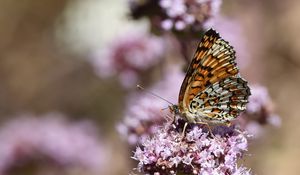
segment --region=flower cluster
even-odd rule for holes
[[[47,161],[52,164],[57,165],[63,169],[61,171],[72,168],[81,169],[90,173],[100,172],[101,168],[104,163],[105,152],[103,150],[103,146],[99,141],[91,124],[86,122],[71,123],[64,120],[62,114],[52,113],[37,118],[34,116],[28,115],[19,117],[11,121],[9,121],[3,124],[0,130],[0,174],[3,174],[16,166],[25,165],[29,162],[29,163],[38,159],[38,162],[44,161],[44,165]]]
[[[168,31],[170,30],[179,31],[193,32],[194,31],[198,32],[202,30],[205,23],[209,21],[211,17],[218,13],[222,0],[148,0],[144,1],[136,0],[131,0],[130,3],[132,16],[135,18],[139,18],[145,16],[149,17],[153,28],[161,29]]]
[[[168,123],[164,128],[156,132],[153,138],[144,140],[141,147],[137,147],[133,158],[138,161],[139,161],[137,170],[146,174],[168,175],[171,174],[187,174],[202,175],[206,174],[231,175],[233,174],[238,175],[248,175],[251,173],[247,168],[237,166],[237,160],[241,158],[247,149],[247,135],[243,133],[235,131],[231,126],[230,128],[223,126],[217,126],[213,131],[214,136],[210,136],[207,131],[199,125],[191,126],[187,131],[186,135],[184,136]]]
[[[181,0],[161,0],[159,3],[160,7],[165,11],[167,18],[162,21],[161,26],[163,29],[168,30],[172,29],[179,30],[179,31],[189,27],[190,26],[197,27],[201,30],[202,24],[208,20],[208,19],[219,11],[219,7],[222,1],[218,0],[195,0],[191,1]]]
[[[167,102],[144,91],[137,94],[133,94],[128,98],[127,107],[125,112],[125,116],[122,122],[118,124],[117,128],[119,132],[122,136],[122,138],[127,138],[129,143],[132,145],[139,143],[142,139],[150,136],[156,131],[158,126],[162,124],[165,120],[164,116],[169,115],[168,102]],[[178,68],[173,67],[172,69],[167,69],[168,73],[173,76],[167,75],[159,82],[148,90],[159,95],[166,99],[170,100],[172,102],[176,102],[178,94],[181,81],[184,75],[180,72]]]
[[[113,75],[117,75],[120,80],[121,84],[125,87],[130,87],[135,86],[139,76],[138,75],[149,69],[160,62],[160,60],[164,57],[165,49],[164,39],[152,35],[136,32],[130,33],[130,32],[125,35],[118,37],[107,46],[97,53],[93,55],[91,60],[92,64],[95,68],[97,74],[101,77],[108,77]]]

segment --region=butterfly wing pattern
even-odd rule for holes
[[[250,94],[250,90],[245,80],[240,77],[238,68],[237,68],[235,60],[235,52],[228,42],[224,40],[213,29],[209,29],[205,34],[197,48],[191,63],[190,64],[180,90],[178,108],[180,114],[190,122],[203,122],[226,123],[238,116],[240,112],[244,111]]]

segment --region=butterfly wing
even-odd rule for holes
[[[234,76],[232,77],[228,77],[217,82],[216,82],[208,87],[203,91],[199,92],[192,100],[189,107],[191,113],[195,116],[202,116],[202,120],[206,121],[219,122],[226,122],[231,120],[235,118],[242,111],[246,109],[246,105],[248,102],[248,97],[250,93],[250,90],[245,80],[239,77]]]
[[[238,106],[244,106],[248,101],[248,96],[250,95],[250,91],[246,81],[239,77],[238,73],[239,73],[235,60],[235,52],[232,46],[229,45],[227,41],[223,40],[214,30],[211,29],[206,32],[202,40],[198,46],[181,87],[179,97],[179,107],[182,112],[188,110],[189,113],[196,114],[195,112],[202,117],[212,120],[219,120],[218,118],[228,119],[236,117],[240,111],[242,111],[246,108]]]

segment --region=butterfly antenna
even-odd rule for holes
[[[154,96],[161,99],[162,100],[163,100],[172,105],[175,105],[173,103],[158,95],[154,93],[147,90],[141,86],[139,85],[137,85],[137,88],[145,91],[145,92]]]

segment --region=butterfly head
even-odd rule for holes
[[[179,106],[177,105],[171,104],[173,105],[169,106],[169,108],[171,112],[172,113],[176,115],[180,114]]]

